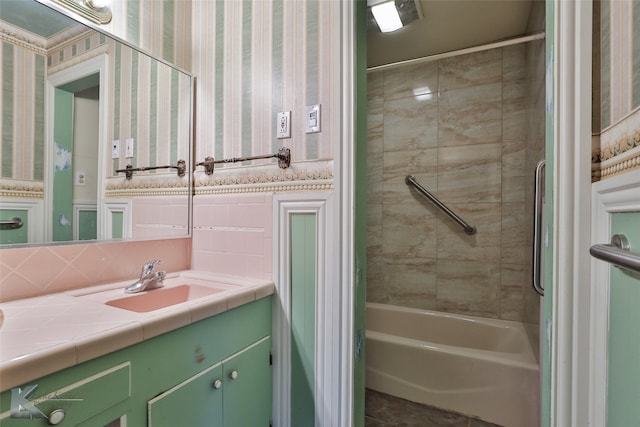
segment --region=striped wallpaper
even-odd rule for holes
[[[2,103],[0,130],[2,134],[0,172],[0,177],[12,180],[29,180],[42,181],[44,176],[44,94],[46,77],[102,53],[109,54],[109,80],[110,94],[109,105],[113,106],[109,111],[107,140],[120,139],[122,144],[121,159],[113,161],[108,159],[107,171],[112,171],[129,163],[139,166],[151,166],[176,163],[179,159],[188,160],[191,104],[191,77],[169,66],[94,31],[86,31],[80,34],[75,29],[68,40],[46,51],[46,59],[42,48],[23,43],[3,41],[0,46],[3,65],[0,70]],[[134,159],[125,159],[125,138],[135,138]],[[172,53],[174,49],[167,49],[167,54]],[[175,51],[190,50],[181,48]]]
[[[193,33],[199,35],[193,39],[193,73],[197,77],[196,110],[196,162],[212,155],[216,159],[273,153],[283,146],[292,148],[292,162],[333,159],[331,136],[335,120],[331,111],[339,112],[340,99],[339,84],[340,70],[336,69],[341,49],[336,46],[336,27],[339,23],[340,4],[332,1],[243,0],[239,1],[193,1]],[[322,104],[321,133],[306,135],[303,124],[305,105]],[[282,111],[291,111],[291,139],[276,139],[275,134],[276,113]],[[254,161],[253,165],[275,163],[275,159]],[[225,168],[239,168],[237,163]]]
[[[13,179],[41,181],[43,177],[44,149],[44,93],[46,68],[45,57],[37,51],[3,41],[0,44],[0,55],[2,59],[2,66],[0,70],[2,106],[0,120],[0,131],[2,138],[0,149],[1,160],[0,165],[0,177]]]
[[[595,138],[599,138],[599,152],[594,153],[594,158],[602,163],[597,165],[598,172],[603,178],[640,167],[640,4],[639,0],[628,1],[602,0],[599,4],[599,10],[594,13],[595,19],[599,19],[599,25],[593,25],[600,32],[599,45],[594,47],[594,51],[600,51],[600,76],[599,105],[593,106],[600,109],[600,127],[594,126]]]

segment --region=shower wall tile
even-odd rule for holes
[[[438,89],[438,64],[434,62],[427,63],[409,66],[394,70],[384,72],[384,100],[391,100],[401,98],[415,97],[418,94],[436,93]]]
[[[526,235],[522,232],[525,221],[525,207],[524,203],[503,203],[502,208],[502,255],[501,259],[503,263],[516,264],[522,265],[527,262],[530,255]]]
[[[439,90],[456,89],[471,87],[491,83],[501,82],[502,78],[502,49],[494,49],[461,56],[449,58],[439,61]]]
[[[528,282],[527,268],[522,265],[507,264],[503,263],[501,267],[500,307],[500,318],[506,320],[523,321],[523,306],[525,286]]]
[[[435,309],[437,264],[435,259],[413,258],[407,258],[385,263],[382,273],[386,289],[387,299],[385,302],[389,304],[422,309]]]
[[[406,184],[404,179],[408,175],[413,175],[419,183],[428,189],[435,189],[437,185],[437,149],[416,150],[409,150],[384,153],[383,178],[384,203],[391,204],[398,204],[405,203],[411,199],[411,195],[414,194]]]
[[[438,102],[439,109],[438,120],[438,140],[440,146],[450,146],[493,143],[500,142],[502,135],[502,83],[498,82],[454,90],[445,90],[440,92]]]
[[[477,229],[476,235],[468,235],[462,231],[459,225],[442,213],[438,212],[437,233],[437,255],[439,260],[480,261],[499,263],[501,256],[501,224],[500,203],[452,203],[447,205],[470,224],[474,225]]]
[[[463,314],[494,318],[499,318],[500,303],[499,299],[500,283],[500,263],[477,262],[469,261],[462,263],[457,261],[437,260],[437,310],[455,312]]]
[[[531,65],[529,47],[521,45],[369,74],[368,151],[368,238],[367,299],[371,301],[512,320],[526,320],[527,289],[525,284],[530,273],[530,227],[522,221],[531,220],[524,206],[532,196],[532,179],[529,166],[532,153],[539,153],[545,135],[532,122],[540,118],[531,111],[540,107],[544,124],[544,96],[540,94],[539,80],[532,80],[527,73],[538,71],[538,61]],[[469,236],[414,189],[405,184],[404,179],[409,174],[477,229],[477,234]],[[429,87],[428,96],[417,97],[413,89]],[[534,45],[535,55],[545,53]]]
[[[444,203],[467,202],[499,202],[501,198],[501,168],[502,148],[500,144],[485,144],[479,149],[470,149],[464,146],[450,147],[443,147],[438,149],[438,188],[437,195]]]
[[[384,204],[382,210],[383,220],[382,243],[385,259],[396,261],[408,258],[436,258],[436,219],[435,212],[428,211],[421,204],[408,202],[399,209],[397,205]]]
[[[384,99],[384,80],[383,73],[370,73],[367,77],[367,98],[368,102],[383,101]]]
[[[367,253],[368,257],[382,255],[383,245],[382,233],[383,231],[383,224],[382,203],[376,203],[374,204],[368,204],[367,211]]]
[[[420,99],[416,97],[407,97],[384,101],[384,152],[412,149],[422,149],[438,146],[438,119],[437,97],[429,95],[429,99]]]
[[[520,176],[508,176],[503,173],[502,182],[502,202],[509,203],[523,203],[526,198],[526,188],[530,181],[528,177]]]

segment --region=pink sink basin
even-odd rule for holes
[[[184,284],[168,288],[156,289],[137,295],[107,301],[106,304],[115,307],[137,312],[147,312],[210,295],[223,291],[223,289],[210,288],[204,286]]]

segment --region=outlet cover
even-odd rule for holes
[[[291,129],[290,118],[291,114],[290,110],[285,112],[281,112],[277,114],[276,133],[278,139],[289,138],[291,137]]]
[[[120,157],[120,141],[118,140],[113,140],[112,143],[112,159],[119,159]]]

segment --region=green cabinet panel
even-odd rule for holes
[[[260,427],[269,427],[271,418],[272,398],[272,371],[270,363],[270,357],[271,341],[269,337],[260,341],[223,362],[223,423],[224,427],[241,427],[245,426]]]
[[[217,427],[222,426],[222,386],[221,382],[222,374],[222,363],[213,366],[192,377],[148,402],[149,418],[148,427],[173,427],[178,426],[201,427]],[[216,388],[216,381],[219,381],[220,387]]]
[[[7,427],[20,426],[44,426],[49,425],[48,418],[52,412],[57,411],[65,415],[61,426],[74,426],[117,404],[126,400],[130,397],[130,387],[131,365],[127,362],[95,374],[76,382],[52,389],[48,388],[48,383],[43,388],[38,380],[24,387],[12,391],[10,395],[10,417],[0,420],[0,424]],[[37,405],[28,401],[36,396]]]
[[[219,363],[195,375],[149,401],[148,405],[149,415],[149,427],[173,427],[182,425],[192,427],[228,427],[261,426],[268,427],[271,419],[271,410],[272,396],[270,356],[271,341],[268,336],[258,342],[253,344]]]
[[[64,403],[66,416],[60,427],[102,427],[122,417],[127,426],[139,427],[148,425],[148,402],[184,383],[185,387],[203,387],[208,393],[212,378],[207,374],[216,375],[217,369],[226,386],[222,369],[225,364],[241,373],[238,380],[248,378],[248,381],[238,381],[236,385],[242,398],[229,395],[231,408],[245,408],[244,412],[251,412],[246,419],[267,419],[266,423],[235,424],[232,414],[226,427],[267,425],[271,416],[271,369],[263,371],[269,360],[270,347],[272,298],[266,297],[170,332],[27,383],[20,388],[32,385],[39,386],[29,397],[30,401],[45,414],[58,407],[42,397],[57,390],[59,396],[83,400]],[[27,427],[48,425],[46,419],[11,418],[11,389],[0,393],[0,427]],[[180,423],[155,424],[150,425],[198,426],[197,420],[213,412],[222,417],[222,413],[204,394],[207,404],[201,407],[205,415],[199,414],[197,409],[186,418],[178,418]],[[179,397],[182,391],[174,390],[171,394],[181,402],[193,401],[195,394],[188,392],[189,397]],[[176,414],[184,417],[184,405],[173,406],[168,399],[168,407],[174,407]],[[235,366],[235,356],[243,363]],[[246,411],[247,405],[251,406],[251,411]]]

